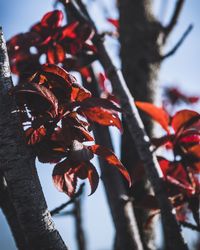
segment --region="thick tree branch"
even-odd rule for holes
[[[0,169],[5,177],[10,197],[16,212],[16,215],[23,232],[26,235],[29,246],[28,250],[68,250],[55,227],[54,224],[47,209],[47,207],[39,180],[35,166],[35,157],[30,147],[27,146],[23,137],[23,132],[18,115],[15,111],[16,109],[15,99],[8,94],[12,87],[12,83],[8,57],[5,41],[3,37],[2,29],[0,29],[0,137],[1,141],[0,150]]]
[[[178,19],[184,4],[185,0],[177,0],[175,8],[172,16],[170,20],[170,21],[166,27],[164,27],[164,33],[163,44],[165,44],[168,37],[177,23]]]
[[[145,170],[154,190],[161,212],[164,230],[166,237],[167,244],[170,249],[177,249],[184,250],[188,249],[188,248],[183,239],[181,234],[181,230],[178,224],[172,211],[172,206],[169,201],[166,192],[162,174],[157,160],[155,155],[153,154],[151,145],[150,140],[145,131],[144,126],[141,120],[136,107],[134,103],[134,100],[129,91],[126,84],[121,71],[116,69],[113,64],[111,59],[108,54],[104,46],[102,41],[96,32],[93,40],[98,52],[99,59],[107,75],[111,82],[115,95],[119,98],[120,102],[127,125],[129,129],[130,134],[133,139],[137,149],[139,155],[144,164]],[[87,22],[94,26],[86,16],[81,13],[79,8],[75,5],[73,0],[65,2],[74,12],[78,20]]]
[[[178,50],[185,40],[186,38],[192,30],[193,29],[193,25],[191,23],[189,26],[183,34],[179,40],[171,50],[164,55],[160,56],[160,59],[161,61],[169,57],[170,57],[175,54],[177,50]]]

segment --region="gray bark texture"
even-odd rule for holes
[[[151,12],[151,1],[147,0],[119,0],[120,24],[120,35],[121,51],[122,71],[129,89],[135,100],[149,102],[153,103],[156,92],[156,86],[155,82],[160,64],[156,59],[160,56],[158,41],[159,33],[160,35],[161,26],[155,19]],[[123,122],[124,132],[122,136],[122,145],[121,147],[122,161],[132,175],[134,176],[134,171],[140,162],[139,155],[128,130],[125,121]],[[156,249],[155,242],[155,233],[154,231],[155,223],[152,222],[147,228],[144,227],[149,215],[148,211],[141,208],[135,208],[135,212],[143,243],[145,249]],[[149,182],[144,178],[139,182],[135,184],[129,192],[134,198],[138,202],[144,198],[146,194],[151,192],[151,188]],[[152,123],[148,116],[141,112],[140,114],[146,130],[149,136],[152,135]]]
[[[1,142],[0,147],[0,169],[4,176],[7,184],[7,188],[14,208],[15,208],[17,218],[22,230],[22,232],[26,238],[29,246],[28,250],[68,250],[56,229],[48,211],[47,207],[40,183],[35,166],[35,157],[30,147],[26,145],[23,135],[23,131],[21,127],[18,115],[15,111],[17,109],[14,98],[9,93],[12,87],[12,83],[6,46],[3,36],[2,29],[0,29],[0,138]]]

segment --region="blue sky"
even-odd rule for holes
[[[200,72],[199,68],[200,48],[199,44],[200,30],[200,17],[199,13],[200,7],[200,1],[196,0],[191,1],[187,0],[178,23],[171,36],[166,47],[164,48],[163,52],[167,52],[176,42],[190,23],[194,23],[194,28],[192,32],[174,56],[166,60],[162,65],[159,76],[158,86],[176,85],[180,87],[184,92],[197,95],[200,95]],[[84,224],[86,229],[88,242],[88,250],[107,250],[111,249],[114,232],[109,210],[106,203],[106,200],[101,182],[97,192],[92,196],[88,197],[85,194],[84,201]],[[44,13],[53,9],[53,1],[49,0],[29,0],[28,2],[25,0],[16,1],[9,0],[5,1],[0,1],[0,24],[3,28],[6,40],[17,33],[27,31],[32,24],[40,20]],[[52,166],[37,164],[38,171],[49,208],[51,209],[68,199],[64,194],[57,192],[52,183],[51,176]],[[74,237],[73,218],[68,217],[64,218],[55,218],[56,225],[67,244],[74,250],[76,250],[76,246],[74,242]],[[1,231],[0,236],[1,250],[16,250],[15,246],[4,218],[0,213],[0,225]],[[112,17],[117,17],[116,9],[113,6],[113,1],[102,0],[101,3],[108,11]],[[102,16],[98,10],[91,2],[90,9],[94,16],[98,15],[98,24],[103,26],[107,24],[102,24]],[[175,0],[169,0],[165,18],[161,17],[162,20],[167,21],[174,6]],[[154,0],[155,6],[155,12],[159,16],[159,7],[162,0]],[[115,42],[111,41],[109,45],[115,48],[117,47]],[[119,143],[117,139],[115,147],[119,147]],[[114,55],[117,49],[113,49]],[[90,191],[87,189],[86,193]]]

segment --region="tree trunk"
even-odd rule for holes
[[[160,65],[156,60],[159,55],[159,46],[157,41],[160,31],[161,25],[156,21],[151,12],[151,1],[147,0],[121,0],[119,5],[120,17],[120,34],[121,50],[122,70],[128,87],[135,100],[141,101],[152,102],[154,101],[154,97],[156,90],[156,85],[155,83],[158,70]],[[134,169],[136,169],[136,164],[138,164],[140,160],[138,154],[125,123],[124,121],[124,132],[122,138],[122,144],[121,151],[123,164],[127,167],[134,176]],[[142,209],[135,208],[136,216],[145,249],[155,249],[154,236],[154,227],[153,222],[145,231],[144,224],[150,214]],[[141,199],[145,193],[149,193],[151,189],[149,183],[143,179],[143,181],[137,183],[130,191],[136,201]],[[152,123],[148,117],[141,113],[140,115],[147,131],[148,135],[152,135]]]
[[[12,83],[5,41],[4,40],[2,31],[0,28],[0,137],[1,141],[0,150],[0,169],[5,177],[10,197],[16,212],[17,217],[22,230],[27,239],[29,246],[28,250],[68,250],[56,229],[48,211],[35,166],[35,157],[30,147],[27,146],[23,137],[23,133],[17,112],[15,112],[16,108],[15,100],[9,93],[12,87]]]

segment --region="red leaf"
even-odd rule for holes
[[[115,29],[119,29],[119,20],[110,18],[107,18],[108,22],[109,22],[117,28]]]
[[[83,67],[79,70],[81,74],[88,82],[91,82],[91,75],[89,70],[88,67]]]
[[[130,186],[131,186],[131,179],[128,172],[121,162],[120,161],[112,151],[102,146],[98,145],[93,145],[88,147],[94,154],[96,154],[101,157],[104,158],[107,163],[116,167],[118,167],[117,168],[127,180]]]
[[[74,82],[72,86],[71,97],[71,101],[78,101],[82,102],[84,100],[91,97],[91,92],[89,91],[83,87],[75,83]]]
[[[190,110],[182,110],[178,112],[172,117],[172,120],[171,125],[176,133],[177,133],[177,131],[184,127],[185,129],[185,125],[186,126],[191,124],[187,124],[193,121],[194,118],[194,122],[193,123],[197,121],[199,118],[200,120],[200,116],[197,112]]]
[[[98,186],[99,181],[99,177],[98,173],[96,169],[91,162],[87,161],[83,163],[81,168],[78,169],[76,173],[77,175],[80,179],[84,179],[88,178],[90,185],[91,189],[91,193],[88,195],[92,195],[96,190]]]
[[[34,130],[33,128],[28,128],[25,132],[25,134],[28,140],[28,143],[29,145],[33,145],[40,142],[45,136],[46,134],[46,129],[44,127],[40,127],[40,128]]]
[[[145,112],[152,118],[160,124],[167,133],[169,133],[169,129],[168,127],[169,121],[169,117],[165,110],[160,107],[158,107],[150,103],[145,102],[141,102],[137,101],[135,103],[138,108]]]
[[[107,78],[106,78],[105,74],[101,73],[100,72],[98,78],[100,87],[103,91],[107,92],[107,89],[105,85],[105,82]]]
[[[198,134],[198,131],[186,130],[186,133],[182,133],[178,139],[178,143],[180,144],[180,142],[183,146],[188,148],[188,147],[198,144],[200,144],[200,131]]]
[[[58,113],[58,100],[50,90],[43,86],[35,83],[30,83],[25,85],[17,87],[15,93],[17,102],[19,106],[26,104],[30,110],[34,113],[39,114],[48,111],[52,111],[52,115],[57,115]]]
[[[54,45],[54,46],[49,47],[47,53],[47,58],[49,63],[54,64],[63,62],[65,58],[65,52],[64,48],[59,44],[57,43],[55,44]]]
[[[168,182],[169,182],[174,185],[185,190],[189,191],[190,194],[194,192],[194,189],[187,180],[187,176],[186,172],[181,163],[177,162],[171,162],[163,158],[159,157],[159,163],[164,176]]]
[[[70,162],[66,159],[65,160],[57,164],[54,168],[52,175],[54,183],[56,187],[60,192],[64,192],[71,197],[74,195],[76,188],[77,181],[77,177],[76,177],[73,169],[71,166]]]
[[[196,144],[198,145],[195,145],[187,149],[187,151],[196,157],[199,158],[200,161],[200,144]]]
[[[191,96],[193,97],[189,97],[187,98],[189,103],[193,103],[191,104],[195,103],[199,101],[199,97],[195,96]]]
[[[87,167],[87,176],[91,187],[91,191],[90,195],[91,195],[96,191],[99,181],[99,176],[96,169],[93,165],[92,163],[88,162],[86,163]]]
[[[77,137],[74,138],[77,138],[78,137],[82,139],[78,141],[82,141],[80,142],[88,141],[94,141],[94,139],[88,131],[84,128],[80,126],[74,126],[74,129]]]
[[[100,98],[93,97],[85,100],[81,103],[81,107],[87,108],[94,107],[100,107],[105,109],[112,110],[116,111],[121,112],[121,108],[118,106],[113,102],[109,100],[101,98]]]
[[[41,25],[46,28],[56,29],[57,28],[61,26],[62,21],[64,17],[62,11],[56,10],[54,11],[53,11],[46,13],[43,17],[41,21]]]
[[[178,187],[188,191],[191,195],[192,194],[196,191],[191,186],[189,183],[184,184],[182,183],[178,180],[171,176],[167,176],[166,178],[168,181],[170,183]]]
[[[46,138],[39,143],[37,145],[36,149],[38,160],[43,163],[57,163],[61,161],[65,156],[66,158],[66,151],[61,142],[59,141],[53,141]]]
[[[66,38],[70,38],[73,39],[77,37],[77,35],[75,31],[76,27],[80,24],[78,23],[80,22],[76,21],[72,23],[62,28],[62,29],[59,35],[59,40],[62,40]]]
[[[42,66],[42,70],[45,72],[51,73],[62,78],[63,79],[69,84],[72,85],[70,84],[76,83],[76,79],[70,74],[67,71],[60,67],[56,65],[52,64],[45,64]]]
[[[112,113],[112,112],[100,107],[91,107],[89,108],[79,108],[77,112],[82,113],[90,120],[97,123],[101,125],[108,126],[116,126],[121,132],[122,130],[122,125],[120,120],[117,114]]]

